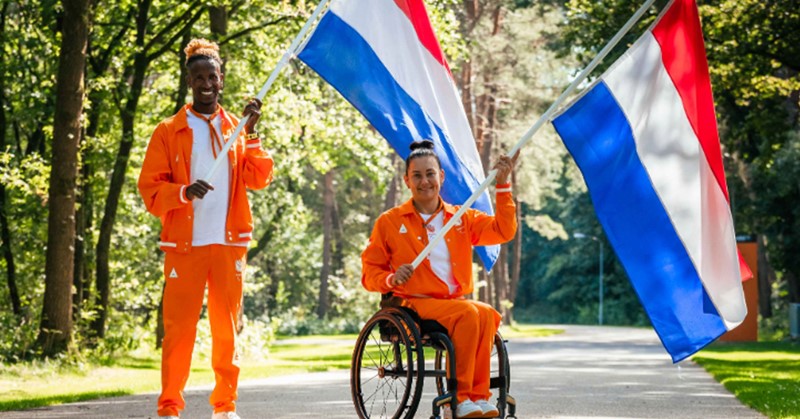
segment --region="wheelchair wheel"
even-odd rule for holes
[[[501,414],[500,417],[505,418],[507,413],[513,416],[515,408],[510,409],[509,401],[513,400],[508,398],[510,387],[510,365],[504,339],[503,339],[499,331],[495,335],[491,356],[491,364],[490,377],[492,390],[497,398],[496,405]],[[447,351],[437,348],[434,361],[434,369],[438,370],[442,370],[446,368],[447,358]],[[436,385],[437,393],[441,395],[447,392],[445,378],[436,376]]]
[[[418,329],[403,312],[393,309],[385,309],[373,316],[362,329],[356,342],[351,365],[351,393],[358,417],[362,419],[373,418],[413,418],[417,409],[423,386],[422,373],[424,369],[424,362]]]
[[[498,388],[497,401],[497,406],[503,418],[506,414],[513,415],[515,412],[515,407],[509,406],[510,402],[515,403],[509,396],[511,378],[510,373],[510,364],[506,347],[505,341],[498,330],[495,337],[492,353],[492,364],[490,378],[498,381],[492,383],[492,387]]]

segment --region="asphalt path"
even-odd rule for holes
[[[762,418],[759,413],[744,406],[700,367],[689,360],[673,365],[652,330],[621,327],[551,326],[564,329],[565,333],[545,338],[511,339],[508,344],[512,370],[511,393],[517,401],[517,418]],[[334,371],[246,381],[240,384],[239,414],[245,419],[320,418],[356,418],[350,397],[349,371]],[[155,418],[156,394],[133,395],[15,412],[0,412],[0,418],[91,418]],[[211,387],[190,388],[186,393],[188,406],[181,418],[204,419],[211,417],[211,409],[207,402]],[[431,379],[426,384],[417,418],[429,418],[435,389]]]

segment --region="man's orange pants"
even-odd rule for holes
[[[165,275],[166,285],[163,299],[164,337],[162,348],[162,392],[158,400],[158,412],[160,416],[179,415],[186,405],[182,393],[189,375],[197,325],[202,307],[206,284],[208,285],[208,310],[212,339],[212,364],[215,374],[216,385],[209,399],[215,412],[235,411],[239,371],[236,344],[236,331],[243,290],[242,283],[245,267],[246,247],[209,245],[192,248],[188,254],[167,252],[165,260]]]
[[[449,300],[427,298],[409,298],[407,303],[424,319],[434,319],[447,329],[454,346],[456,362],[457,398],[459,403],[468,399],[475,401],[491,398],[490,385],[490,374],[491,350],[495,335],[501,320],[500,314],[487,304],[476,301],[463,299]]]

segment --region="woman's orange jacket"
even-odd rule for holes
[[[423,260],[407,283],[392,288],[387,281],[399,266],[412,263],[428,243],[428,236],[423,226],[423,220],[415,209],[411,200],[382,214],[375,223],[368,246],[362,253],[362,284],[367,290],[383,293],[391,292],[400,296],[427,296],[435,298],[457,298],[473,292],[472,263],[472,250],[474,245],[490,245],[503,243],[513,239],[517,226],[515,205],[509,187],[499,188],[507,185],[498,185],[498,190],[503,190],[496,193],[496,216],[491,216],[474,209],[468,209],[462,217],[460,222],[445,234],[445,242],[450,254],[453,274],[459,286],[454,294],[450,295],[447,285],[440,280],[433,271],[428,259]],[[444,225],[448,222],[458,210],[457,206],[444,204]]]
[[[138,187],[148,211],[160,218],[162,225],[159,247],[163,250],[187,253],[191,250],[193,219],[193,206],[185,195],[185,188],[191,184],[191,162],[193,134],[187,123],[187,105],[176,114],[162,121],[156,128],[149,143],[138,182]],[[231,169],[229,191],[230,195],[226,224],[226,243],[246,243],[252,239],[253,221],[245,188],[263,189],[272,181],[273,161],[268,152],[262,148],[259,139],[246,140],[244,131],[227,153]],[[225,140],[229,138],[239,120],[220,108],[222,134]]]

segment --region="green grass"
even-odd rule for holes
[[[53,362],[39,361],[14,365],[0,365],[0,411],[15,410],[108,397],[158,391],[160,387],[160,357],[156,352],[139,356],[128,356],[117,359],[112,365],[104,366],[94,365],[64,366]],[[338,336],[324,337],[324,344],[320,339],[313,337],[294,339],[272,345],[269,356],[256,359],[242,357],[240,380],[336,369],[349,368],[355,335]],[[214,374],[208,358],[194,358],[187,387],[214,383]]]
[[[800,418],[800,343],[781,342],[720,343],[707,347],[692,358],[708,371],[743,403],[772,418]]]
[[[525,324],[514,324],[509,326],[501,326],[500,332],[504,339],[508,339],[532,337],[545,337],[564,333],[564,329],[547,328]]]
[[[0,411],[15,410],[108,397],[158,391],[160,387],[160,356],[154,352],[118,358],[108,365],[85,364],[75,365],[44,361],[39,361],[10,365],[0,365]],[[269,355],[256,358],[244,356],[241,360],[241,380],[291,374],[349,368],[356,335],[281,337],[271,346]],[[208,358],[195,357],[187,387],[210,384],[214,382],[214,374]],[[546,336],[564,332],[556,329],[546,329],[528,325],[517,325],[500,329],[506,339]]]

